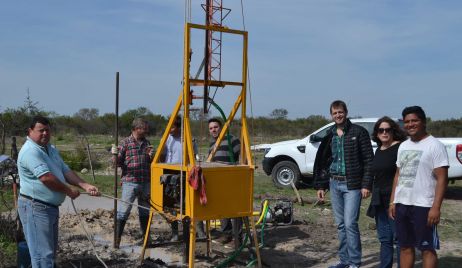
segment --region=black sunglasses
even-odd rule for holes
[[[393,128],[378,128],[378,133],[390,133],[392,129]]]

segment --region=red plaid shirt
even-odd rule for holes
[[[118,148],[119,152],[118,157],[118,166],[122,168],[122,182],[137,182],[141,183],[150,181],[150,167],[151,159],[147,152],[147,148],[150,144],[149,140],[144,139],[138,142],[136,140],[131,134],[130,136],[122,140]]]

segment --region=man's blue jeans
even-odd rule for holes
[[[30,200],[24,198],[20,196],[18,199],[18,212],[22,225],[31,258],[32,268],[53,268],[55,264],[56,251],[58,246],[58,235],[59,213],[59,208],[50,206]]]
[[[119,208],[117,212],[117,220],[127,220],[129,215],[132,208],[132,204],[137,197],[138,201],[138,205],[149,208],[150,206],[149,200],[150,198],[150,183],[141,183],[127,182],[123,182],[122,187],[122,198],[123,202],[119,202]],[[144,208],[138,207],[139,217],[149,217],[149,210]],[[127,202],[131,204],[124,203]]]
[[[393,265],[393,252],[394,244],[397,245],[397,267],[400,268],[399,261],[399,246],[398,246],[396,242],[395,227],[395,223],[393,219],[389,218],[388,214],[388,210],[381,206],[376,206],[376,214],[375,216],[377,231],[378,238],[381,244],[380,251],[380,268],[391,268]]]
[[[361,200],[361,190],[348,190],[346,181],[340,181],[332,179],[330,181],[331,200],[335,221],[337,226],[339,243],[339,253],[340,262],[344,264],[360,266],[361,262],[361,255],[362,253],[358,221],[359,217]]]

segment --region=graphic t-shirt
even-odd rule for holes
[[[431,207],[434,199],[436,183],[436,178],[433,172],[435,168],[449,166],[448,154],[443,144],[433,136],[429,136],[424,139],[417,142],[414,142],[409,139],[402,143],[398,150],[398,158],[396,164],[400,171],[395,193],[394,203],[399,203],[407,205],[411,205],[425,207]]]

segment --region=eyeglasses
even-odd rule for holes
[[[378,128],[378,133],[390,133],[392,129],[393,128]]]

